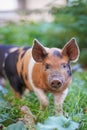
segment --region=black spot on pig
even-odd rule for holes
[[[53,53],[53,55],[58,57],[61,58],[62,58],[62,56],[58,50],[55,50]]]
[[[68,71],[67,69],[68,76],[71,76],[72,75],[71,66],[70,68],[70,63],[69,61],[67,65],[68,67]]]
[[[24,47],[23,49],[23,53],[21,55],[21,60],[23,58],[28,49],[32,48],[30,47]]]

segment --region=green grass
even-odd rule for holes
[[[74,121],[76,121],[80,123],[80,127],[79,130],[87,130],[87,72],[83,72],[81,73],[75,73],[73,76],[73,81],[71,86],[67,97],[64,103],[64,111],[67,112],[68,112],[68,116],[72,117]]]
[[[2,94],[0,91],[0,124],[2,124],[6,127],[11,124],[17,122],[17,119],[23,116],[21,112],[20,111],[20,106],[27,105],[35,116],[37,117],[37,122],[39,122],[43,123],[49,116],[53,116],[54,114],[53,97],[53,95],[52,94],[48,94],[48,97],[50,101],[50,106],[45,111],[41,111],[40,109],[40,105],[37,98],[34,94],[34,93],[29,94],[28,96],[24,95],[24,98],[20,100],[21,99],[15,99],[12,91],[7,82],[8,89],[8,93],[6,94]],[[77,130],[87,130],[87,72],[78,72],[73,74],[73,80],[72,84],[69,89],[69,92],[67,96],[63,106],[64,108],[64,116],[69,118],[71,117],[73,121],[79,122],[79,129]]]

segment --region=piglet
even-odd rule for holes
[[[46,94],[49,92],[53,93],[54,97],[55,113],[57,114],[61,114],[63,113],[62,106],[63,103],[68,91],[68,87],[70,86],[72,79],[72,75],[71,62],[75,62],[78,60],[79,56],[79,48],[74,37],[69,42],[65,44],[65,45],[62,49],[56,48],[48,48],[43,46],[39,41],[35,39],[32,47],[26,47],[28,48],[23,47],[11,48],[7,51],[11,53],[9,53],[5,60],[4,67],[5,71],[4,71],[6,76],[8,79],[14,91],[17,96],[21,96],[24,89],[24,88],[28,88],[30,91],[34,91],[34,92],[39,100],[40,101],[40,105],[42,109],[47,108],[45,107],[49,106],[49,102]]]

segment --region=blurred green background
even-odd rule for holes
[[[46,46],[51,47],[57,47],[62,48],[65,43],[69,41],[72,37],[75,37],[80,48],[81,54],[80,52],[80,56],[79,63],[83,66],[81,67],[87,68],[87,0],[74,0],[70,5],[68,1],[67,0],[67,4],[65,7],[61,8],[53,7],[49,10],[50,12],[54,17],[54,21],[50,22],[46,22],[46,21],[35,23],[37,22],[29,22],[25,20],[22,20],[18,23],[10,22],[8,23],[4,26],[0,27],[0,44],[13,44],[27,46],[31,46],[33,42],[34,38],[37,38],[40,42]]]

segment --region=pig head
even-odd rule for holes
[[[48,97],[47,99],[46,93],[48,92],[52,92],[54,96],[55,113],[57,114],[61,113],[59,114],[63,113],[62,106],[64,100],[67,94],[67,91],[70,84],[72,80],[72,75],[71,62],[75,62],[78,60],[79,54],[79,49],[77,44],[75,38],[73,38],[62,48],[64,49],[52,48],[47,48],[41,45],[35,38],[34,43],[34,44],[32,48],[32,54],[31,58],[29,62],[29,67],[28,65],[29,70],[28,74],[29,76],[29,80],[33,90],[37,96],[40,102],[41,107],[42,109],[48,106],[49,104]]]

